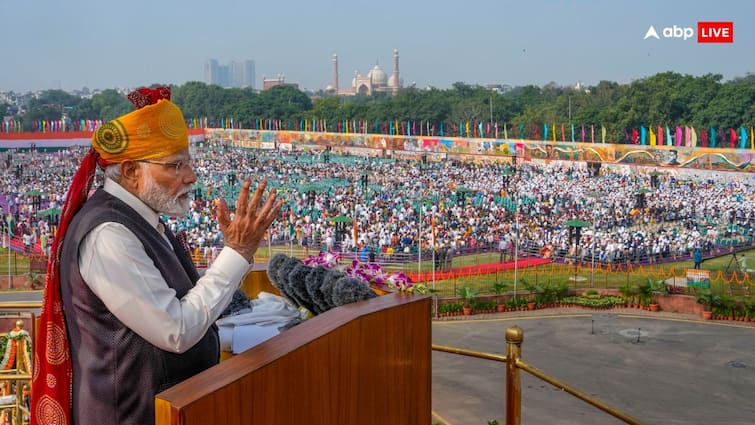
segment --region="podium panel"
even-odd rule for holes
[[[431,297],[393,293],[333,309],[304,322],[157,395],[156,400],[156,423],[160,425],[251,424],[263,425],[292,424],[330,425],[343,424],[406,425],[429,424],[431,417]]]

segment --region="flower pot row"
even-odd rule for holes
[[[702,318],[705,320],[723,320],[745,322],[755,322],[755,317],[743,316],[730,316],[718,314],[714,314],[710,311],[702,311]]]
[[[530,310],[552,308],[572,308],[576,307],[597,310],[605,310],[620,307],[635,308],[650,311],[659,311],[658,304],[650,304],[649,306],[617,305],[599,305],[593,306],[574,303],[557,303],[537,306],[535,303],[528,303],[528,305],[516,307],[509,307],[502,304],[497,305],[495,310],[491,309],[487,309],[479,310],[466,307],[459,311],[443,311],[438,314],[439,317],[443,317],[480,314],[498,312],[526,311]]]

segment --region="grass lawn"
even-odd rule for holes
[[[4,276],[11,275],[21,275],[29,272],[29,258],[22,254],[15,252],[11,252],[10,260],[8,256],[8,249],[4,248],[0,248],[0,275]]]
[[[691,260],[678,262],[632,267],[628,270],[610,271],[600,268],[592,269],[589,264],[575,269],[573,265],[551,263],[539,266],[499,272],[492,274],[463,277],[426,283],[428,287],[434,287],[440,296],[456,296],[458,289],[468,286],[478,290],[480,294],[492,294],[494,283],[501,282],[508,284],[508,292],[525,290],[527,284],[542,285],[550,284],[555,285],[565,284],[571,288],[618,288],[626,284],[637,284],[645,282],[650,278],[657,280],[686,276],[686,270],[693,267]],[[711,285],[715,290],[736,293],[744,292],[748,285],[754,284],[755,277],[751,276],[746,280],[741,274],[733,273],[740,266],[732,261],[732,255],[717,257],[703,261],[702,268],[711,272]],[[270,247],[260,247],[255,256],[258,263],[265,263],[273,255],[280,252],[302,259],[307,255],[301,246],[295,244]],[[453,268],[497,262],[500,255],[495,252],[453,257]],[[423,258],[422,263],[417,262],[384,264],[383,268],[390,272],[430,271],[432,269],[431,258]],[[29,258],[19,253],[12,253],[10,260],[10,274],[19,275],[27,273],[29,269]],[[0,275],[7,275],[9,267],[7,249],[0,249]],[[737,253],[737,256],[745,255],[750,259],[751,267],[755,267],[755,249]],[[313,255],[318,252],[310,248],[309,254]]]

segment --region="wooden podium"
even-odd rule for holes
[[[156,423],[160,425],[253,424],[262,425],[293,424],[324,425],[351,424],[370,425],[429,424],[431,419],[431,297],[394,293],[336,308],[308,320],[161,393],[156,396]]]

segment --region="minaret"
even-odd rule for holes
[[[393,77],[394,87],[392,87],[393,93],[397,92],[400,86],[399,69],[399,57],[398,50],[394,48],[393,57],[394,62]]]
[[[338,78],[339,80],[338,69],[338,62],[337,53],[336,55],[334,52],[332,61],[333,63],[333,87],[336,95],[338,95],[339,91]]]

